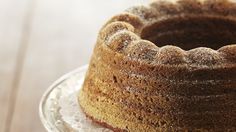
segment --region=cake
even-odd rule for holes
[[[84,113],[95,122],[114,131],[144,132],[199,131],[209,131],[213,132],[222,131],[236,131],[236,21],[236,3],[229,0],[191,0],[165,1],[157,0],[146,6],[138,6],[128,9],[124,12],[113,17],[104,25],[99,33],[96,45],[86,74],[84,83],[78,95],[78,101]]]

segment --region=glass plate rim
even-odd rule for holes
[[[88,64],[87,64],[85,65],[84,65],[66,74],[65,74],[51,84],[46,90],[43,94],[40,100],[39,107],[39,116],[42,123],[46,130],[49,131],[52,129],[50,128],[54,128],[55,131],[56,129],[56,127],[52,124],[48,122],[47,123],[46,117],[43,111],[44,106],[46,102],[44,101],[48,98],[46,97],[49,97],[51,92],[53,91],[55,87],[72,76],[72,75],[77,73],[80,72],[86,72],[84,71],[88,68]]]

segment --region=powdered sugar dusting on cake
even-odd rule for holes
[[[175,1],[157,0],[159,1],[157,1],[152,3],[150,6],[154,8],[159,15],[176,15],[179,11],[180,7],[179,9],[179,3],[178,5],[176,1]]]
[[[126,11],[135,15],[139,17],[145,22],[151,22],[157,19],[157,13],[153,8],[146,6],[135,6],[137,7],[133,7],[126,10]]]
[[[186,62],[186,53],[185,51],[178,47],[169,45],[170,46],[165,46],[161,48],[160,49],[156,56],[156,61],[157,63],[166,64],[182,64]]]
[[[134,33],[135,31],[135,33],[139,33],[144,25],[143,22],[143,20],[137,16],[130,13],[124,12],[124,13],[117,15],[112,18],[108,21],[106,25],[109,25],[110,23],[119,21],[128,23],[132,25],[135,29]]]
[[[227,60],[232,62],[236,62],[236,44],[232,45],[225,46],[223,47],[218,50],[221,54],[222,52],[222,56],[224,56]]]
[[[143,40],[139,40],[141,41],[134,41],[131,45],[127,47],[126,52],[129,57],[136,59],[142,60],[153,61],[156,54],[157,54],[158,48],[158,47],[151,42],[149,41]]]
[[[189,56],[188,57],[190,64],[197,65],[207,66],[211,66],[217,64],[221,64],[224,60],[224,58],[219,54],[220,53],[212,49],[203,47],[199,47],[201,48],[198,48],[188,51]]]
[[[104,41],[108,41],[109,38],[117,32],[124,30],[134,32],[134,27],[128,23],[122,22],[114,22],[110,24],[105,27],[101,32],[100,38],[104,40]]]
[[[148,6],[138,6],[131,8],[127,10],[123,13],[113,17],[104,27],[101,32],[100,36],[103,42],[108,45],[112,49],[120,53],[124,53],[133,56],[139,57],[139,60],[149,58],[151,61],[154,57],[154,63],[159,64],[188,64],[198,66],[212,66],[227,62],[226,59],[232,61],[230,62],[235,62],[235,48],[231,46],[229,47],[224,47],[217,51],[209,48],[199,48],[193,49],[189,51],[185,51],[178,47],[172,46],[165,46],[160,48],[160,50],[156,51],[158,48],[154,43],[145,41],[139,38],[142,31],[145,27],[158,22],[159,21],[173,17],[181,17],[185,15],[215,15],[213,14],[221,15],[225,15],[230,18],[230,15],[236,15],[236,3],[229,0],[183,0],[171,1],[161,0],[157,0]],[[139,47],[141,42],[143,46]],[[134,48],[132,50],[129,48]]]
[[[133,41],[140,39],[137,35],[129,31],[127,31],[123,30],[125,31],[120,31],[111,36],[106,43],[110,48],[116,51],[120,52],[125,48]]]

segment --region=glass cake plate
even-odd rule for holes
[[[49,87],[49,88],[44,94],[42,98],[40,103],[39,110],[40,118],[44,126],[47,130],[49,132],[112,132],[112,131],[96,124],[86,117],[84,113],[82,111],[77,101],[77,98],[78,92],[82,85],[86,71],[88,66],[87,65],[82,67],[81,67],[74,71],[65,75],[58,80]]]

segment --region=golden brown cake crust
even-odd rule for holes
[[[112,128],[116,131],[146,131],[150,132],[159,131],[230,131],[236,131],[236,36],[236,3],[230,0],[179,0],[176,2],[169,2],[162,0],[157,0],[148,6],[140,6],[131,8],[120,14],[113,17],[104,25],[99,34],[86,76],[83,87],[78,96],[79,103],[88,117],[106,127]]]
[[[84,108],[81,108],[84,113],[86,116],[88,118],[93,122],[102,126],[111,130],[115,132],[128,132],[126,131],[118,128],[114,128],[114,127],[110,125],[105,122],[102,122],[87,114],[86,113],[83,109]]]

